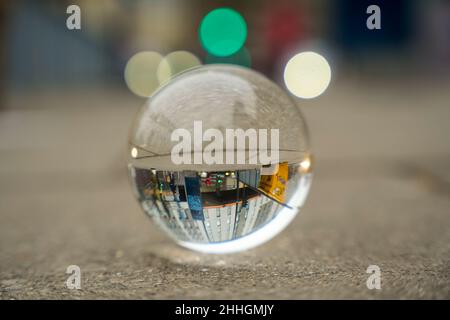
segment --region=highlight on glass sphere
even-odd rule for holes
[[[302,206],[307,196],[312,178],[312,162],[305,121],[296,103],[277,85],[259,73],[246,68],[228,65],[208,65],[193,69],[179,75],[158,90],[140,111],[133,124],[130,137],[129,154],[129,171],[134,191],[145,213],[181,246],[198,251],[210,253],[227,253],[245,250],[264,243],[282,231],[294,218]]]

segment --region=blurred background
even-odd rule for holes
[[[450,290],[450,2],[442,0],[422,1],[311,0],[245,1],[158,0],[34,1],[0,1],[0,298],[232,298],[450,298]],[[325,58],[331,68],[331,82],[322,94],[308,100],[292,92],[309,124],[316,164],[315,180],[305,209],[282,235],[258,249],[229,257],[204,257],[174,247],[143,215],[128,186],[126,167],[128,130],[134,115],[150,94],[177,73],[196,65],[214,63],[236,64],[258,70],[289,91],[285,76],[288,61],[305,50],[316,52]],[[234,51],[216,51],[199,30],[212,9],[232,8],[236,18],[246,22],[234,31],[242,41]],[[65,267],[76,263],[86,275],[85,289],[76,292],[65,289]],[[375,292],[365,288],[366,269],[369,264],[379,264],[383,273],[383,290]],[[381,8],[381,30],[368,30],[366,7],[375,4]],[[68,6],[74,4],[81,9],[81,30],[69,30],[66,25]]]
[[[15,1],[2,4],[2,39],[3,90],[26,90],[72,86],[113,85],[123,87],[123,71],[128,60],[139,51],[155,51],[165,56],[174,51],[185,50],[195,55],[201,63],[225,62],[238,64],[253,68],[275,79],[279,79],[287,60],[297,52],[311,50],[320,52],[332,62],[333,70],[338,77],[359,76],[430,76],[445,75],[450,72],[449,1],[365,1],[340,0],[336,1],[259,1],[255,3],[248,1],[153,1],[149,0],[127,1],[118,0],[82,1],[46,1],[37,2],[33,1]],[[198,30],[203,17],[212,10],[221,7],[230,7],[240,13],[247,23],[248,34],[244,46],[236,53],[223,57],[217,57],[202,48]],[[370,30],[365,27],[367,18],[366,9],[370,4],[378,4],[382,11],[382,29]],[[77,4],[81,10],[81,30],[69,30],[65,27],[68,16],[65,9],[71,4]]]

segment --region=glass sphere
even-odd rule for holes
[[[297,105],[281,88],[261,74],[246,68],[228,65],[209,65],[190,70],[178,76],[157,91],[140,111],[132,127],[129,148],[129,171],[134,191],[144,211],[180,245],[194,250],[211,253],[224,253],[240,251],[262,244],[282,231],[293,219],[301,208],[308,193],[312,176],[312,162],[305,121]]]

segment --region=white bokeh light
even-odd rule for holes
[[[137,158],[138,154],[138,152],[137,148],[133,147],[131,150],[131,154],[132,158]]]
[[[290,59],[286,65],[284,72],[284,79],[286,86],[291,93],[300,98],[309,99],[314,98],[322,94],[327,88],[331,79],[331,69],[327,60],[321,55],[311,51],[296,54],[295,56]]]

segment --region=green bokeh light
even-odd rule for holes
[[[216,56],[222,57],[231,55],[239,51],[244,44],[247,36],[247,26],[245,21],[239,13],[229,8],[219,8],[208,13],[202,20],[199,30],[199,34],[200,40],[205,50],[209,53]]]

